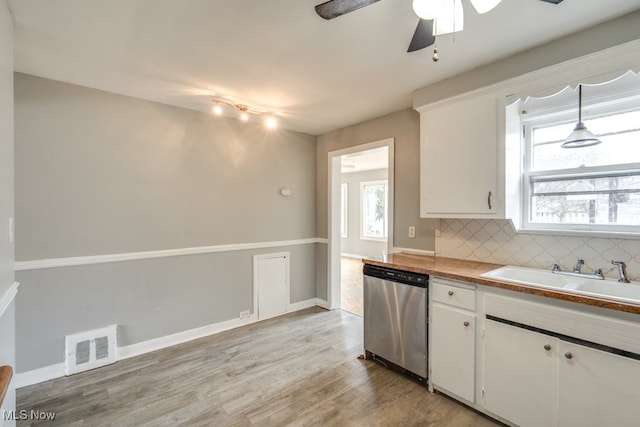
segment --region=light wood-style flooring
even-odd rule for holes
[[[341,257],[341,309],[363,317],[363,264],[361,259],[349,257]]]
[[[340,310],[328,311],[315,307],[119,362],[113,365],[20,389],[17,393],[18,410],[56,411],[56,419],[42,424],[48,426],[393,426],[487,426],[498,425],[491,420],[442,395],[428,393],[425,387],[374,362],[357,359],[363,350],[363,318]],[[30,425],[32,421],[19,421],[18,426]]]

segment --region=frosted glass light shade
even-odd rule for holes
[[[582,121],[581,121],[576,124],[576,126],[572,132],[569,136],[561,145],[562,148],[577,148],[586,147],[594,145],[600,144],[601,142],[595,135],[586,128]]]
[[[444,0],[413,0],[413,8],[416,15],[422,19],[434,19],[440,15],[444,7]]]
[[[474,7],[479,14],[482,14],[487,12],[491,10],[497,6],[501,1],[502,0],[471,0],[471,2]]]

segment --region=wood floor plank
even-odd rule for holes
[[[491,426],[499,424],[444,396],[429,393],[423,385],[389,370],[374,362],[356,358],[363,352],[363,326],[361,317],[340,310],[328,311],[315,307],[122,361],[106,367],[17,390],[18,410],[56,412],[56,420],[43,423],[33,420],[20,420],[18,426],[38,425],[55,426],[354,426]]]

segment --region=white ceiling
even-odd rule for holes
[[[314,6],[324,0],[8,0],[15,19],[15,67],[17,71],[200,111],[211,111],[210,95],[226,97],[258,109],[277,112],[283,127],[316,135],[412,106],[412,91],[489,62],[635,10],[640,8],[639,0],[566,0],[557,6],[537,0],[505,0],[488,14],[478,15],[467,0],[462,0],[466,11],[464,32],[438,37],[439,63],[431,62],[432,48],[412,53],[405,52],[418,20],[412,11],[411,0],[385,0],[327,22],[315,14]]]
[[[388,169],[388,146],[372,149],[353,153],[341,156],[341,173],[353,173],[379,169]]]

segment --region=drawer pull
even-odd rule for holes
[[[464,321],[464,323],[463,323],[465,327],[468,327],[470,323],[468,321]]]
[[[548,351],[551,350],[551,346],[549,344],[545,344],[547,345],[544,345],[544,349]]]
[[[567,352],[564,354],[565,358],[570,359],[574,358],[573,357],[572,353],[571,352]]]
[[[448,295],[451,296],[455,293],[454,292],[450,290],[449,292],[448,290]]]

